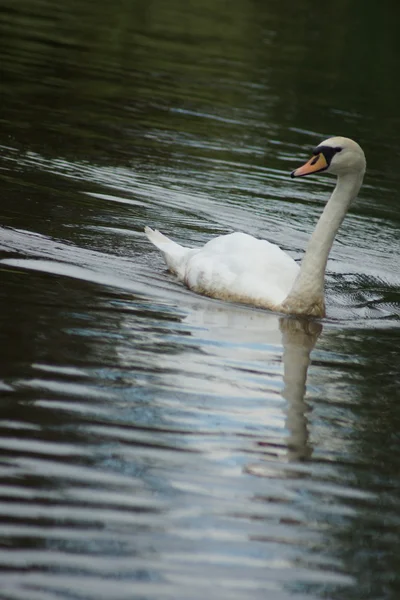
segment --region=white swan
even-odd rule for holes
[[[361,186],[366,166],[364,153],[358,144],[349,138],[334,137],[326,140],[316,147],[310,160],[292,173],[291,177],[299,177],[322,171],[326,171],[337,175],[337,183],[310,239],[300,267],[293,259],[276,245],[243,233],[234,233],[217,237],[200,248],[191,249],[177,244],[156,230],[146,227],[145,232],[148,238],[163,254],[168,268],[193,291],[215,298],[249,304],[283,313],[323,317],[325,313],[324,288],[324,278],[328,256],[336,234],[352,201],[356,198]]]

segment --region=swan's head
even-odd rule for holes
[[[327,171],[336,175],[343,175],[350,172],[355,173],[364,174],[366,166],[366,162],[364,153],[359,144],[349,138],[341,137],[332,137],[322,142],[314,149],[312,158],[302,166],[292,172],[291,177],[299,177],[323,171]]]

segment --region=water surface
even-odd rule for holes
[[[8,600],[114,599],[262,599],[287,600],[397,598],[400,590],[399,537],[400,466],[399,355],[400,282],[398,109],[400,92],[394,77],[400,52],[394,6],[390,19],[372,3],[341,0],[320,10],[309,0],[295,3],[246,1],[189,3],[128,1],[115,3],[69,0],[60,5],[44,0],[2,0],[0,7],[0,93],[1,269],[0,476],[1,596]],[[217,234],[241,230],[277,243],[298,261],[334,182],[327,175],[293,182],[288,175],[320,140],[337,133],[358,139],[365,150],[369,167],[362,191],[338,235],[327,268],[327,318],[320,322],[304,321],[196,296],[176,282],[142,232],[147,223],[186,245],[200,245]]]

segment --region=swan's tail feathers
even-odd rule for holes
[[[178,274],[180,266],[184,257],[189,249],[178,244],[157,230],[154,230],[147,226],[146,226],[144,230],[147,237],[163,254],[167,265],[170,270]]]
[[[180,248],[183,246],[180,246],[168,238],[164,235],[157,229],[152,229],[146,225],[144,231],[147,236],[151,242],[164,253],[169,246],[179,246]]]

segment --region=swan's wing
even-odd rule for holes
[[[282,302],[288,294],[299,271],[299,267],[296,262],[276,245],[242,233],[235,233],[215,238],[207,243],[204,247],[189,254],[185,258],[184,281],[192,290],[214,297],[255,304],[272,308]]]

